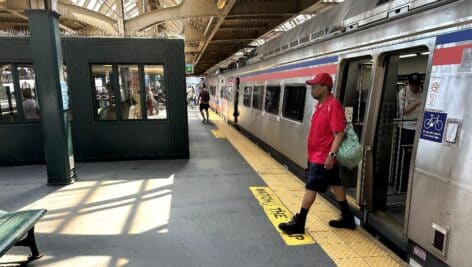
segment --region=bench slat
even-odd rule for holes
[[[0,225],[0,257],[11,247],[27,233],[41,217],[45,214],[46,210],[30,210],[28,211],[21,211],[10,213],[3,215],[0,219],[2,221]]]

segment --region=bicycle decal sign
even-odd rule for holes
[[[422,125],[421,130],[420,138],[423,139],[439,143],[442,143],[443,135],[446,123],[447,113],[429,111],[425,111],[424,113]]]

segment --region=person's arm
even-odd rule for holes
[[[330,152],[336,153],[339,148],[344,140],[345,134],[344,132],[338,132],[334,133],[335,138],[331,146]],[[329,156],[328,157],[325,163],[325,169],[329,169],[328,170],[333,168],[335,161],[335,157]]]
[[[345,116],[343,107],[339,104],[334,104],[331,108],[329,116],[330,116],[329,121],[331,130],[334,136],[334,139],[329,152],[332,153],[336,153],[344,140],[346,124]],[[335,156],[328,156],[325,162],[324,167],[328,170],[332,169],[335,163]]]
[[[399,94],[398,99],[399,103],[399,107],[400,115],[402,116],[407,115],[414,111],[417,107],[418,108],[421,103],[421,101],[419,100],[417,100],[407,105],[406,102],[406,94],[405,90],[408,90],[406,89],[402,89]]]
[[[417,100],[407,105],[404,109],[404,114],[407,115],[411,113],[417,108],[420,106],[421,102],[420,100]]]

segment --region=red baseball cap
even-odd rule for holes
[[[330,89],[333,85],[332,77],[327,73],[319,73],[310,80],[308,80],[307,79],[306,84],[311,85],[319,84],[328,86]]]

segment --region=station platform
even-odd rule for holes
[[[308,216],[308,234],[290,238],[281,234],[275,226],[277,220],[283,220],[298,211],[303,191],[303,183],[269,155],[221,119],[212,114],[209,125],[201,123],[198,113],[192,110],[189,114],[190,144],[190,160],[140,161],[84,163],[77,164],[78,181],[71,185],[60,187],[45,186],[46,174],[45,166],[27,166],[2,168],[0,172],[0,209],[7,210],[45,208],[49,211],[36,226],[38,246],[44,257],[26,266],[281,266],[404,266],[403,262],[377,241],[358,227],[355,231],[331,229],[327,222],[339,215],[338,210],[320,196]],[[12,248],[0,261],[0,266],[20,266],[29,252],[27,248]]]

